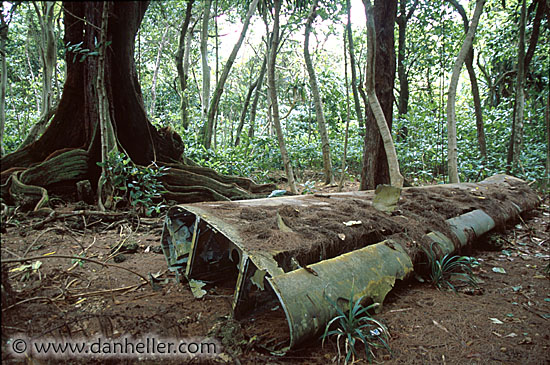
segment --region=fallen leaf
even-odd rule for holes
[[[288,191],[284,190],[273,190],[268,197],[268,198],[277,197],[283,196]]]
[[[375,196],[373,200],[373,207],[381,211],[390,213],[394,211],[397,206],[397,203],[399,200],[401,192],[401,189],[390,185],[377,185],[375,192]]]
[[[206,285],[206,283],[199,280],[197,280],[191,279],[189,282],[190,288],[195,298],[199,299],[201,298],[207,293],[202,287]]]
[[[449,333],[449,331],[443,326],[436,321],[434,320],[432,320],[434,325],[439,328],[443,330],[444,332]]]
[[[500,267],[494,267],[493,266],[492,271],[496,273],[506,274],[506,272],[504,268]]]
[[[352,221],[354,220],[345,222],[342,223],[348,227],[354,226],[357,225],[361,225],[362,223],[362,221]]]
[[[489,318],[493,324],[503,324],[503,322],[496,318]]]
[[[338,236],[340,240],[344,241],[346,237],[345,234],[341,233],[339,233]]]
[[[293,232],[293,230],[285,224],[285,223],[279,213],[278,211],[277,213],[277,222],[279,230],[283,232]]]
[[[511,337],[515,337],[519,336],[515,333],[513,332],[503,337],[508,337],[513,338]]]

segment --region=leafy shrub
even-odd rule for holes
[[[162,195],[165,191],[161,181],[161,177],[166,175],[167,167],[152,165],[145,167],[135,165],[125,154],[113,150],[109,155],[106,163],[98,162],[99,167],[104,167],[106,172],[106,180],[114,189],[112,197],[115,207],[120,203],[130,206],[135,209],[140,213],[150,216],[154,213],[159,214],[162,209],[166,207],[162,199]]]
[[[323,346],[326,338],[335,336],[338,350],[338,359],[342,358],[341,341],[344,341],[345,363],[354,363],[358,354],[355,346],[361,343],[365,346],[365,353],[369,362],[371,362],[375,356],[373,349],[380,348],[384,348],[391,352],[388,343],[390,336],[387,327],[379,321],[369,315],[368,311],[380,305],[377,302],[364,308],[361,304],[363,297],[362,297],[353,302],[353,293],[348,301],[349,307],[345,313],[336,303],[326,296],[327,300],[336,310],[338,315],[330,320],[326,326],[322,339]],[[332,330],[331,327],[337,327]]]
[[[456,288],[451,282],[454,278],[465,282],[476,289],[477,283],[471,267],[480,264],[473,258],[465,256],[460,256],[456,255],[452,256],[448,254],[441,258],[438,258],[438,256],[433,249],[433,242],[428,249],[424,249],[428,259],[428,263],[430,270],[430,281],[436,288],[441,289],[446,287],[456,292]]]

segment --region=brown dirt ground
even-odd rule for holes
[[[122,253],[127,259],[119,264],[145,275],[158,274],[158,287],[155,291],[150,284],[142,284],[138,276],[115,267],[105,267],[89,262],[74,267],[70,259],[41,259],[42,266],[23,281],[21,273],[3,270],[3,283],[7,276],[14,290],[9,303],[2,304],[2,363],[110,363],[88,358],[27,359],[15,358],[6,349],[7,341],[21,334],[33,338],[92,337],[101,334],[114,337],[129,335],[136,337],[152,334],[162,338],[204,338],[209,334],[221,336],[227,356],[209,360],[173,358],[161,363],[180,363],[219,362],[287,364],[329,364],[337,355],[336,343],[328,340],[322,348],[320,341],[311,341],[281,357],[272,355],[263,349],[257,339],[263,336],[256,331],[272,332],[286,329],[280,318],[251,325],[251,318],[238,323],[229,320],[233,287],[217,287],[210,289],[203,299],[198,300],[193,297],[188,284],[175,284],[173,274],[167,271],[164,256],[152,249],[160,244],[161,220],[142,220],[138,228],[137,220],[120,217],[114,219],[75,216],[49,223],[41,231],[29,228],[46,218],[16,215],[7,226],[7,232],[2,234],[2,260],[22,256],[31,247],[26,256],[41,256],[49,253],[75,255],[87,248],[86,257],[102,261],[109,256],[112,247],[124,242],[137,244],[137,253]],[[383,309],[376,317],[387,325],[390,331],[392,356],[379,351],[377,360],[389,364],[437,363],[442,364],[550,364],[550,281],[543,271],[550,260],[550,202],[547,198],[543,205],[523,221],[514,222],[505,233],[497,233],[503,244],[496,250],[484,250],[484,242],[469,254],[479,259],[481,265],[475,272],[483,282],[479,291],[462,290],[457,293],[438,290],[414,279],[398,283],[386,299]],[[137,359],[120,359],[109,360],[113,363],[135,363]],[[59,211],[70,212],[75,207],[59,207]],[[12,270],[21,264],[9,264],[2,267]],[[495,267],[504,268],[505,274],[494,272]],[[161,357],[149,362],[160,363]]]

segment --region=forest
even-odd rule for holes
[[[345,174],[346,179],[363,180],[362,188],[374,188],[377,183],[389,182],[383,157],[384,153],[366,94],[367,34],[363,3],[321,2],[308,21],[312,4],[290,3],[280,7],[280,31],[275,58],[276,103],[270,102],[268,60],[273,16],[262,2],[248,15],[248,4],[167,1],[150,3],[136,32],[134,49],[135,69],[147,119],[158,129],[169,128],[181,136],[185,158],[223,174],[245,176],[262,183],[288,177],[275,172],[291,167],[301,191],[310,189],[316,180],[331,182]],[[456,148],[459,180],[476,182],[495,173],[507,172],[542,186],[548,181],[548,121],[549,27],[545,1],[527,4],[523,15],[521,2],[500,3],[486,2],[472,45],[459,75],[455,98]],[[401,172],[410,185],[448,181],[448,104],[451,75],[476,3],[401,1],[381,10],[373,4],[377,39],[376,89],[393,137]],[[2,72],[2,152],[4,156],[36,141],[49,124],[61,98],[69,63],[86,66],[86,62],[96,62],[100,41],[94,34],[96,44],[64,41],[63,12],[61,3],[4,3],[3,7]],[[306,56],[303,33],[307,31],[309,48]],[[521,93],[521,108],[515,108]],[[523,74],[515,71],[523,64]]]
[[[548,330],[539,324],[550,318],[550,302],[543,288],[550,274],[548,193],[550,188],[550,0],[295,0],[168,0],[123,2],[3,1],[0,13],[0,134],[2,243],[2,306],[12,327],[41,338],[33,324],[53,329],[48,335],[95,332],[144,334],[154,322],[163,337],[213,335],[221,339],[228,362],[259,359],[295,363],[355,362],[356,358],[387,360],[462,363],[489,357],[496,361],[546,361]],[[324,344],[306,342],[307,356],[302,358],[293,348],[302,328],[295,327],[282,288],[287,281],[280,273],[307,272],[302,280],[317,280],[323,263],[367,247],[385,251],[374,243],[388,239],[394,252],[405,253],[411,269],[390,286],[368,303],[355,295],[353,277],[348,312],[323,289],[318,301],[334,308],[324,334],[313,328],[308,335],[322,336]],[[530,316],[537,332],[518,339],[496,330],[503,346],[487,348],[495,331],[491,329],[472,345],[467,339],[475,332],[420,315],[432,294],[442,306],[470,309],[466,301],[458,305],[442,293],[443,287],[486,307],[475,320],[491,315],[504,295],[499,284],[512,292]],[[459,338],[464,348],[429,346],[424,341],[437,341],[439,335],[424,331],[418,340],[399,324],[411,310],[419,316],[412,330],[428,325]],[[330,326],[352,314],[365,321],[367,337],[346,334]],[[468,215],[492,228],[469,234],[455,231],[457,219]],[[440,284],[433,279],[434,268],[450,257],[452,274]],[[348,202],[332,202],[330,216],[313,208],[345,193],[354,192]],[[395,202],[373,207],[392,187],[398,190]],[[213,270],[229,270],[230,286],[210,277]],[[388,327],[371,315],[387,296],[383,313]],[[160,291],[174,294],[164,302],[145,303]],[[529,292],[519,284],[527,271],[535,278]],[[184,320],[168,312],[173,305],[187,308]],[[118,286],[97,276],[95,267],[119,280]],[[473,290],[450,284],[457,277],[467,278]],[[471,251],[473,235],[481,240],[487,251]],[[203,232],[225,236],[221,242],[211,245]],[[290,328],[290,339],[266,340]],[[243,315],[251,308],[266,310],[252,319]],[[15,332],[2,326],[2,346],[11,344],[3,340]],[[417,289],[424,281],[433,283],[433,293]],[[134,317],[137,323],[120,314],[121,302]],[[512,266],[513,259],[532,260],[526,267]],[[296,237],[312,246],[292,249]],[[426,240],[431,233],[449,236],[441,241]],[[165,317],[156,319],[154,303],[163,308]],[[421,279],[422,273],[431,265],[432,279]],[[497,280],[505,269],[513,282]],[[176,284],[182,282],[189,288],[184,294]],[[273,288],[264,301],[264,286]],[[261,203],[275,196],[280,203]],[[390,333],[400,333],[392,346]],[[260,248],[274,254],[266,259]]]

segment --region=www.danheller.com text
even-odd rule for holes
[[[22,335],[12,337],[7,343],[9,351],[16,356],[31,355],[37,357],[79,357],[83,356],[94,357],[137,357],[144,358],[170,356],[175,357],[215,357],[223,352],[221,345],[217,340],[209,338],[187,338],[183,339],[161,338],[154,336],[146,336],[138,338],[128,337],[113,338],[97,337],[74,339],[46,338],[34,339]]]

